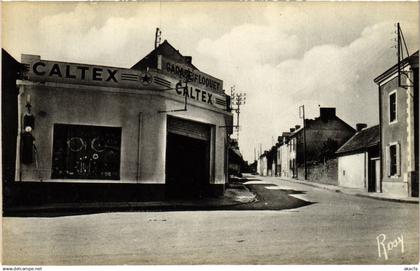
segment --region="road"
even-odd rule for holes
[[[3,264],[44,265],[139,264],[409,264],[418,263],[419,248],[419,216],[418,204],[391,202],[343,194],[269,177],[258,177],[261,181],[253,180],[261,184],[267,183],[267,189],[274,191],[280,189],[298,190],[304,192],[291,196],[314,203],[299,208],[280,210],[192,211],[170,212],[146,212],[108,213],[48,218],[29,217],[23,218],[9,217],[3,218]],[[403,238],[403,244],[394,241],[395,248],[386,252],[388,259],[384,259],[383,247],[388,248],[388,242],[399,238]],[[381,258],[378,253],[378,235],[380,240]]]

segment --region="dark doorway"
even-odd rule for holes
[[[376,192],[377,173],[376,170],[377,159],[371,159],[369,160],[368,175],[368,192]]]
[[[209,153],[209,141],[189,137],[168,132],[167,139],[166,164],[166,173],[167,195],[168,197],[183,198],[199,198],[205,196],[206,189],[209,184]]]

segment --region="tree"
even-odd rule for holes
[[[338,142],[330,138],[328,138],[328,140],[323,143],[323,147],[321,150],[319,159],[320,157],[320,162],[325,162],[325,161],[335,157],[335,153],[337,150],[339,146],[338,147]]]

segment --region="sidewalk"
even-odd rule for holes
[[[9,216],[53,216],[68,215],[69,213],[78,214],[84,214],[100,212],[133,211],[175,211],[198,210],[218,210],[251,202],[256,201],[256,195],[248,190],[244,184],[235,184],[226,188],[224,196],[213,198],[189,199],[170,199],[162,201],[114,202],[80,202],[54,203],[32,206],[16,206],[7,208],[2,215]]]
[[[340,193],[358,196],[390,201],[409,203],[413,203],[418,204],[420,199],[417,197],[398,197],[387,195],[382,193],[372,192],[361,191],[360,189],[343,187],[332,185],[324,184],[313,182],[284,177],[272,177],[274,178],[278,178],[285,181],[311,186],[332,191]]]

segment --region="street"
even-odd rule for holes
[[[419,230],[418,204],[413,204],[385,201],[343,194],[269,177],[252,176],[251,183],[267,184],[267,188],[274,192],[279,189],[302,191],[290,196],[312,203],[295,209],[273,210],[195,211],[106,213],[48,218],[28,217],[24,218],[8,217],[3,218],[3,263],[10,265],[48,265],[143,264],[413,264],[418,262]],[[265,201],[275,201],[276,197],[264,198]]]

